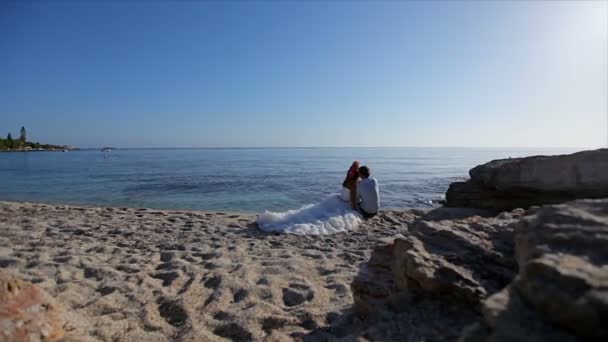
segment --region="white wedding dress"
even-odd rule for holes
[[[325,235],[348,231],[357,227],[362,221],[360,214],[355,211],[349,206],[349,189],[343,188],[341,194],[331,195],[318,203],[304,206],[298,209],[279,213],[266,211],[258,215],[257,222],[259,228],[264,231],[269,232],[289,233],[300,235]]]

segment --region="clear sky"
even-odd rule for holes
[[[484,147],[602,147],[608,142],[608,1],[399,2],[232,2],[215,3],[183,2],[30,2],[0,2],[0,134],[17,133],[24,124],[32,140],[77,146],[168,147],[329,146],[461,146]]]

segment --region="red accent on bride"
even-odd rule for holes
[[[358,161],[355,161],[351,166],[348,171],[347,176],[350,179],[358,177],[358,173],[359,163]]]

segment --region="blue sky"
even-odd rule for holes
[[[15,135],[23,124],[33,140],[89,147],[107,145],[129,147],[366,146],[573,147],[599,147],[608,144],[608,3],[604,1],[398,2],[221,2],[83,2],[1,2],[0,12],[0,135],[10,131]]]

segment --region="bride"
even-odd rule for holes
[[[353,210],[356,210],[356,188],[357,184],[360,180],[359,173],[359,169],[360,165],[359,161],[354,161],[351,165],[343,182],[341,196],[344,201],[348,202]]]
[[[304,206],[299,209],[278,213],[265,211],[264,213],[258,215],[257,220],[258,227],[264,231],[271,232],[290,233],[300,235],[324,235],[347,231],[356,228],[360,223],[362,219],[360,215],[354,208],[356,208],[356,187],[359,180],[359,162],[355,161],[351,165],[343,182],[341,194],[332,195],[317,203]]]

